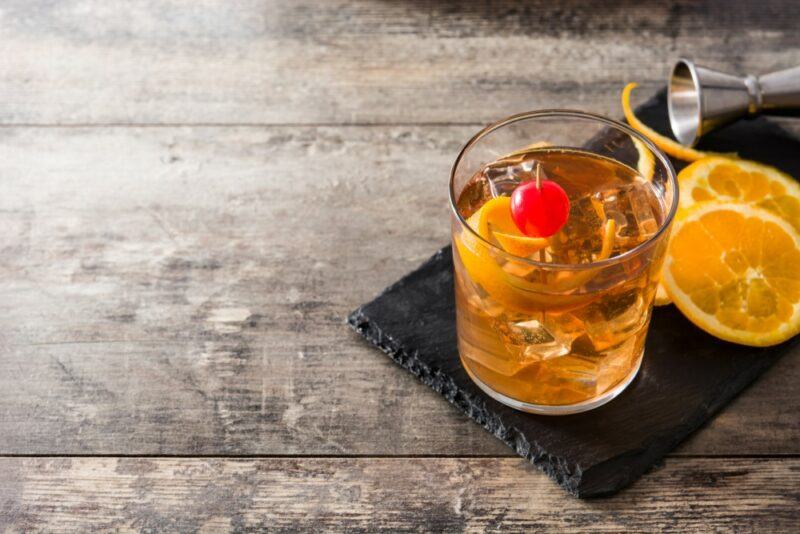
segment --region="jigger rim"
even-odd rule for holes
[[[702,135],[703,112],[702,107],[702,88],[694,61],[684,58],[679,58],[673,67],[669,80],[667,104],[670,126],[673,134],[680,143],[688,147],[694,146]],[[679,117],[673,103],[673,91],[676,78],[679,69],[686,69],[690,76],[694,90],[694,106],[692,112]],[[693,120],[695,126],[690,131],[687,127],[682,129],[679,125]]]

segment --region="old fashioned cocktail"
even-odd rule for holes
[[[659,273],[677,200],[675,174],[668,160],[652,144],[622,124],[598,116],[566,111],[543,111],[514,117],[483,130],[468,143],[455,163],[451,179],[452,225],[459,351],[463,365],[474,381],[491,396],[515,408],[542,414],[566,414],[588,410],[611,400],[633,380],[640,366]]]

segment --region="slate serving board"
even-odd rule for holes
[[[452,253],[450,245],[442,249],[420,267],[385,290],[379,297],[353,311],[347,321],[356,331],[526,459],[536,465],[570,493],[581,498],[612,494],[628,485],[717,412],[780,357],[789,352],[800,352],[800,336],[774,347],[763,349],[744,347],[717,340],[690,324],[673,305],[654,310],[641,371],[626,391],[610,403],[587,413],[556,417],[532,415],[510,409],[487,396],[473,384],[459,362],[456,344]],[[736,151],[743,157],[768,162],[795,176],[800,175],[800,143],[774,123],[760,119],[741,122],[708,136],[700,148],[724,152]],[[662,132],[668,131],[664,91],[638,109],[639,117]]]

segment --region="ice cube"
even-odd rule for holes
[[[541,345],[553,343],[555,339],[551,333],[536,319],[514,323],[510,326],[511,330],[521,343],[531,345]]]
[[[587,195],[571,201],[569,218],[561,230],[551,241],[551,253],[555,261],[559,263],[587,263],[593,261],[594,255],[598,254],[602,247],[602,234],[605,223],[605,215],[602,203],[595,195]]]
[[[490,317],[499,317],[505,312],[504,307],[489,297],[481,297],[476,294],[471,294],[468,298],[468,304],[474,308],[477,313],[486,315]]]
[[[488,181],[490,192],[493,197],[504,196],[510,196],[516,188],[523,182],[535,179],[534,171],[538,166],[541,174],[541,166],[535,159],[528,156],[517,156],[500,159],[486,166],[483,171],[483,177]],[[544,179],[543,173],[539,176]]]
[[[519,352],[522,357],[530,361],[542,361],[564,356],[570,353],[572,342],[580,333],[582,324],[575,318],[569,314],[544,314],[541,320],[535,319],[528,319],[507,324],[500,331],[508,348]]]
[[[634,353],[636,342],[636,336],[631,336],[618,347],[603,356],[599,362],[597,386],[596,394],[602,394],[618,383],[628,375],[633,370],[635,359],[641,355]]]
[[[465,338],[459,348],[462,356],[469,359],[487,369],[502,376],[511,377],[528,367],[535,365],[535,362],[530,362],[511,352],[494,346],[490,343],[486,343],[490,332],[472,331]],[[483,344],[478,344],[482,340]]]
[[[581,314],[584,321],[586,333],[595,351],[605,351],[623,343],[640,329],[646,322],[649,316],[648,311],[639,288],[634,288],[615,295],[608,295],[585,308]]]
[[[476,212],[491,196],[491,189],[489,181],[485,176],[480,175],[468,182],[458,199],[458,211],[467,219]]]
[[[598,358],[587,357],[573,354],[543,363],[539,375],[542,381],[542,385],[559,390],[560,395],[569,398],[570,394],[576,397],[575,402],[594,395],[597,388],[599,372]]]
[[[634,182],[635,187],[631,189],[629,200],[631,209],[638,226],[638,231],[641,241],[646,240],[658,231],[659,224],[656,215],[653,210],[653,206],[652,201],[657,199],[650,188],[650,184],[645,182]]]
[[[615,252],[620,253],[626,251],[644,241],[654,234],[658,229],[658,221],[653,209],[653,203],[657,198],[649,182],[635,181],[619,187],[598,192],[597,197],[602,203],[606,217],[614,220],[616,224]]]
[[[495,318],[502,316],[506,311],[504,306],[491,297],[491,295],[483,289],[480,285],[476,283],[467,276],[462,275],[456,270],[456,283],[461,289],[462,294],[466,296],[466,304],[471,307],[474,313]]]

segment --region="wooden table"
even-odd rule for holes
[[[661,84],[673,59],[685,54],[730,71],[762,72],[800,63],[800,6],[791,0],[680,2],[525,2],[387,1],[153,0],[142,2],[5,0],[0,7],[0,505],[0,530],[204,530],[246,527],[471,530],[518,528],[641,530],[797,530],[800,517],[800,353],[787,357],[654,471],[612,499],[577,501],[347,329],[344,315],[419,263],[448,240],[446,174],[461,144],[485,122],[535,107],[576,107],[619,116],[618,93],[625,81],[642,81],[642,98]]]

